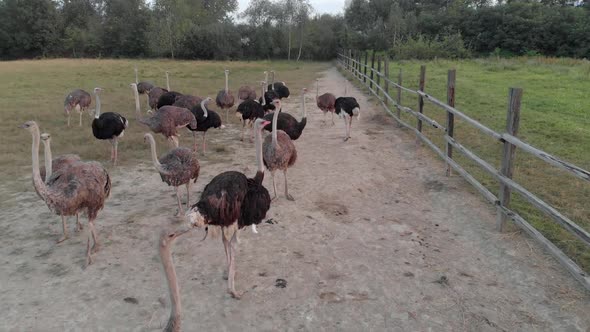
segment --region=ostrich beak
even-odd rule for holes
[[[267,126],[265,125],[271,124],[271,121],[265,121],[263,122],[262,123],[262,127]]]
[[[27,127],[26,124],[22,124],[18,126],[18,128],[23,129],[25,129]]]

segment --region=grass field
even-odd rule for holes
[[[390,64],[390,75],[396,82],[400,67],[403,75],[403,85],[414,90],[418,88],[420,65],[425,64],[427,68],[425,91],[446,103],[447,70],[456,68],[456,108],[498,132],[505,132],[508,87],[521,87],[524,91],[522,102],[519,137],[530,144],[586,169],[590,169],[590,102],[588,93],[590,89],[590,62],[582,60],[542,58],[518,58],[513,59],[485,59],[458,61],[433,61],[429,62],[407,61]],[[517,181],[565,214],[585,229],[590,230],[590,184],[545,163],[517,148],[514,177]],[[590,273],[590,249],[583,244],[519,196],[513,195],[512,207]],[[455,118],[455,136],[459,142],[468,147],[481,157],[499,168],[501,155],[501,145],[464,122]],[[484,171],[457,152],[453,156],[494,193],[498,193],[498,183]],[[444,125],[446,120],[444,111],[425,101],[425,114]],[[424,131],[444,152],[444,144],[440,130],[424,125]],[[404,92],[401,103],[417,111],[418,107],[417,96]],[[416,119],[402,111],[402,117],[407,123],[416,124]],[[391,88],[391,95],[395,98],[396,92]]]
[[[242,84],[259,87],[258,82],[264,79],[263,70],[276,70],[276,80],[287,81],[293,95],[299,95],[300,89],[313,81],[321,70],[329,67],[328,63],[265,62],[215,62],[148,60],[56,60],[0,62],[0,87],[3,103],[0,112],[3,135],[0,153],[1,178],[5,181],[15,179],[16,188],[30,187],[30,181],[22,181],[24,176],[29,176],[31,160],[30,151],[31,138],[29,133],[16,127],[28,120],[34,120],[38,122],[42,131],[51,133],[53,154],[77,153],[84,159],[100,160],[108,164],[110,145],[107,141],[98,141],[92,136],[90,115],[83,115],[83,128],[78,127],[78,114],[72,111],[72,127],[67,127],[63,104],[65,96],[73,89],[80,88],[92,93],[93,87],[102,87],[102,112],[112,111],[120,113],[130,119],[130,127],[119,145],[120,164],[132,164],[139,160],[149,160],[148,150],[140,133],[147,132],[147,127],[139,125],[135,120],[135,106],[130,84],[135,81],[133,66],[138,66],[140,80],[147,80],[165,88],[165,70],[169,71],[171,89],[185,93],[215,98],[217,92],[224,87],[224,68],[230,69],[230,89],[237,98],[237,90]],[[182,132],[182,140],[193,139],[188,133]],[[141,106],[145,110],[145,96],[140,96]],[[156,137],[164,145],[161,134]],[[218,110],[212,102],[209,108]],[[232,114],[230,121],[238,121]],[[91,108],[94,108],[94,98]]]

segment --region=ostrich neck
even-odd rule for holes
[[[138,89],[137,91],[137,86],[132,86],[132,88],[134,95],[135,100],[136,116],[136,117],[138,121],[141,117],[140,103]],[[148,97],[148,102],[149,100],[149,95]]]
[[[208,116],[208,111],[206,107],[206,100],[203,100],[201,103],[201,107],[203,111],[204,115],[204,118],[207,118]]]
[[[225,92],[227,95],[229,88],[228,81],[228,77],[229,75],[226,71],[225,76]]]
[[[302,119],[305,118],[306,118],[306,109],[305,94],[302,94]]]
[[[262,96],[262,101],[261,105],[265,105],[266,104],[265,102],[265,98],[264,93],[265,95],[265,91],[266,81],[262,86],[261,84]]]
[[[275,88],[275,84],[274,86],[275,82],[274,84],[275,80],[275,74],[274,72],[270,73],[273,75],[271,75],[272,79],[271,77],[272,85],[272,89],[274,92]]]
[[[160,245],[160,251],[159,249],[160,256],[164,269],[169,289],[171,305],[171,311],[169,321],[166,327],[173,331],[180,331],[181,318],[182,306],[181,308],[180,293],[176,273],[172,258],[170,247],[173,243],[169,243],[166,245]]]
[[[98,119],[100,115],[101,107],[101,103],[100,98],[98,93],[95,93],[96,102],[95,119]]]
[[[166,73],[166,78],[167,90],[170,91],[169,79],[169,75],[170,74]]]
[[[138,84],[139,83],[138,80],[138,72],[137,68],[134,69],[135,73],[135,80],[136,82],[134,83]]]
[[[276,148],[278,146],[277,129],[278,131],[277,126],[278,118],[281,106],[281,104],[279,103],[276,108],[273,116],[272,131],[272,146]]]
[[[316,101],[319,97],[319,80],[316,80]]]
[[[40,133],[38,127],[35,127],[32,133],[33,142],[32,143],[32,169],[33,181],[36,191],[42,196],[45,201],[48,194],[47,188],[40,175],[39,161],[39,157]]]
[[[44,153],[45,171],[46,173],[45,178],[45,182],[49,179],[52,174],[52,154],[50,144],[50,140],[45,140],[44,142],[43,140],[44,148]]]
[[[257,171],[262,172],[264,172],[263,158],[262,149],[262,128],[256,128],[255,144]]]
[[[157,156],[156,149],[156,144],[154,139],[153,136],[149,135],[149,139],[151,151],[152,160],[155,167],[160,173],[168,173],[164,170],[163,170],[162,166],[159,161]]]
[[[268,72],[265,72],[265,81],[264,79],[265,83],[265,91],[266,91],[268,83]]]

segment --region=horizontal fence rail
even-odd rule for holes
[[[500,133],[471,118],[454,107],[455,71],[449,71],[447,96],[448,104],[424,92],[425,66],[421,67],[420,91],[410,89],[401,85],[402,73],[400,68],[397,82],[392,81],[389,76],[389,67],[382,72],[381,67],[382,56],[376,57],[374,51],[371,60],[371,64],[368,64],[369,54],[365,52],[364,65],[361,61],[363,57],[361,52],[355,51],[356,58],[349,55],[353,52],[349,49],[348,53],[338,52],[338,63],[348,71],[374,95],[389,114],[402,126],[413,131],[419,141],[428,146],[446,162],[448,176],[451,169],[460,175],[491,203],[497,207],[498,215],[498,225],[500,232],[505,221],[509,219],[538,242],[557,260],[588,290],[590,290],[590,277],[579,266],[539,232],[523,218],[509,208],[511,192],[514,191],[590,248],[590,233],[562,214],[553,207],[512,179],[515,148],[519,148],[545,162],[571,174],[580,179],[590,182],[590,172],[525,143],[517,137],[520,115],[520,99],[522,95],[522,89],[510,89],[509,103],[506,133]],[[504,145],[501,170],[497,169],[454,139],[454,120],[455,116]],[[501,186],[499,195],[495,195],[452,158],[452,150],[456,150],[494,177]],[[422,113],[423,101],[427,101],[447,112],[447,124],[443,125]],[[443,138],[446,143],[446,152],[442,150],[423,134],[421,130],[424,123],[444,132]],[[401,104],[402,92],[419,95],[419,112]],[[402,120],[400,111],[406,113],[417,119],[417,125],[413,126]],[[398,91],[396,99],[389,95],[389,86]],[[385,66],[389,66],[389,59],[384,59]],[[380,85],[381,81],[386,85],[385,89]],[[390,106],[394,107],[398,112],[393,112]],[[377,70],[374,66],[377,59]]]

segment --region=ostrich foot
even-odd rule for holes
[[[241,296],[245,293],[238,293],[237,291],[229,289],[228,292],[232,297],[233,298],[237,300],[241,299]]]
[[[79,232],[83,230],[83,226],[81,222],[79,220],[79,216],[77,216],[76,225],[76,232]]]
[[[180,217],[184,215],[182,211],[179,209],[177,209],[177,211],[174,216],[176,217]]]
[[[87,244],[86,264],[86,268],[87,267],[93,263],[93,261],[90,248],[90,237],[88,237]]]
[[[291,195],[287,193],[286,195],[286,199],[290,201],[295,201],[295,199]]]
[[[348,141],[350,137],[346,137],[346,139],[345,137],[343,141],[346,142]]]
[[[275,201],[278,197],[276,194],[271,200],[271,201]]]
[[[64,235],[59,239],[55,242],[58,243],[58,244],[62,242],[63,242],[68,239],[69,239],[69,237],[66,233],[66,235]]]
[[[99,251],[101,247],[99,243],[94,243],[93,248],[92,246],[91,254],[94,254]]]

